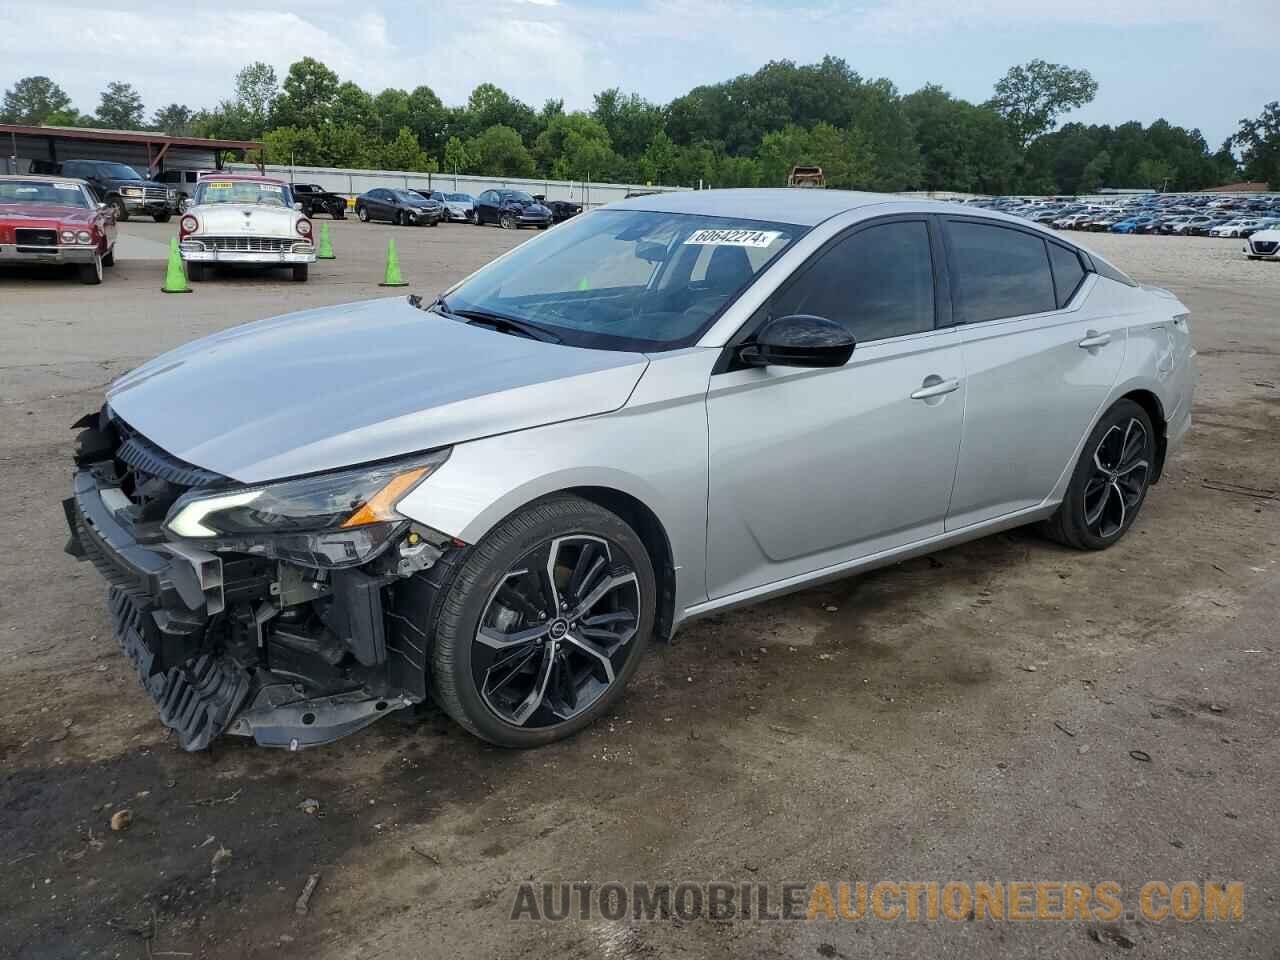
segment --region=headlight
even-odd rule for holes
[[[167,198],[170,200],[175,200],[177,196],[177,190],[167,190]]]
[[[76,236],[75,231],[63,231],[61,234],[61,239],[64,244],[70,244],[75,242]]]
[[[342,567],[366,562],[378,553],[407,519],[395,510],[398,502],[449,458],[448,448],[412,460],[212,493],[190,493],[180,498],[170,510],[164,528],[175,538],[197,540],[215,550],[251,553],[323,567]]]
[[[76,235],[77,241],[81,244],[90,244],[92,241],[92,237],[89,231],[79,231]]]
[[[143,195],[143,191],[139,188],[124,188],[121,192],[123,196],[134,197],[139,197]]]
[[[180,222],[180,229],[183,234],[187,234],[195,232],[199,229],[199,221],[193,216],[187,215],[182,218]]]
[[[296,229],[297,233],[303,236],[309,236],[312,231],[311,222],[305,219],[300,219],[296,225]]]

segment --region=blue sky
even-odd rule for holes
[[[0,88],[27,74],[43,73],[60,81],[82,111],[95,109],[99,92],[110,79],[131,80],[141,91],[149,110],[173,101],[205,107],[230,94],[232,74],[247,61],[266,60],[282,75],[290,62],[310,53],[370,90],[428,84],[448,103],[461,103],[475,84],[491,80],[536,107],[548,98],[563,98],[570,109],[590,106],[592,92],[615,85],[663,103],[697,85],[752,71],[770,59],[817,60],[827,53],[843,57],[864,76],[889,78],[905,93],[931,81],[970,100],[983,100],[1008,66],[1038,57],[1089,69],[1101,85],[1096,101],[1071,117],[1086,122],[1165,119],[1202,130],[1213,148],[1280,91],[1273,74],[1280,6],[1263,0],[1100,0],[863,0],[851,4],[815,0],[642,0],[622,4],[597,0],[444,0],[415,4],[377,0],[360,6],[339,0],[281,0],[266,8],[235,0],[173,4],[160,2],[38,5],[0,0]]]

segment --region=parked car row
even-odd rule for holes
[[[1040,198],[1032,200],[1001,198],[971,204],[998,210],[1055,228],[1118,233],[1246,238],[1259,231],[1280,226],[1280,198],[1262,197],[1240,198],[1216,198],[1211,196],[1145,195],[1123,199],[1111,204],[1090,203],[1070,198]]]
[[[581,205],[566,201],[546,201],[545,197],[532,195],[520,190],[500,189],[488,190],[475,197],[468,193],[397,188],[375,188],[359,195],[355,201],[355,213],[362,222],[379,221],[408,226],[435,226],[443,221],[462,222],[478,225],[495,224],[506,229],[517,229],[523,226],[545,229],[554,224],[567,220],[582,212]]]

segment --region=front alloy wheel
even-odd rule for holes
[[[477,629],[471,653],[472,679],[486,705],[501,719],[516,726],[537,729],[570,720],[593,705],[616,680],[629,652],[626,647],[636,634],[641,606],[637,575],[627,564],[615,562],[609,541],[586,533],[555,538],[525,555],[504,576],[490,598]]]
[[[504,520],[464,555],[448,582],[439,585],[440,600],[421,582],[405,594],[398,621],[414,625],[413,633],[433,635],[429,673],[435,699],[463,728],[501,746],[530,747],[560,739],[586,726],[615,703],[638,663],[654,623],[657,592],[649,554],[635,531],[616,514],[581,498],[564,495],[538,500]]]
[[[500,225],[502,229],[509,230],[516,229],[517,224],[514,216],[509,213],[503,213],[500,218]]]

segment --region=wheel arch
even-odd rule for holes
[[[1157,484],[1162,474],[1168,445],[1167,422],[1163,403],[1155,393],[1147,389],[1140,388],[1131,390],[1116,398],[1109,407],[1120,400],[1130,400],[1141,406],[1148,415],[1156,432],[1156,461],[1151,482]]]
[[[676,598],[675,581],[676,575],[670,539],[662,522],[650,507],[638,498],[616,488],[601,486],[576,486],[558,492],[580,497],[618,515],[638,534],[649,554],[658,588],[658,602],[654,630],[661,639],[670,640],[673,630]]]

